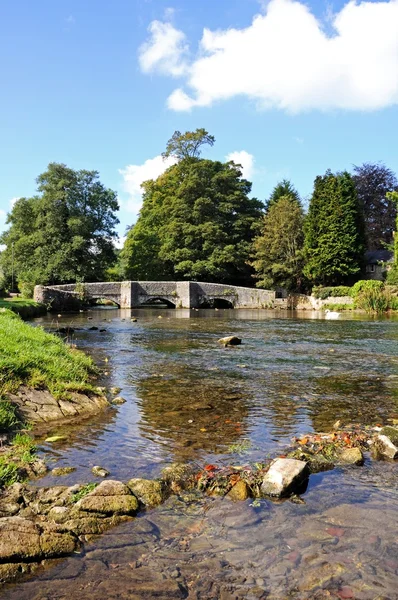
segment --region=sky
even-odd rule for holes
[[[160,157],[175,130],[185,131],[203,127],[217,139],[213,148],[204,149],[203,157],[219,160],[233,160],[242,164],[244,176],[253,182],[252,194],[264,201],[279,180],[289,178],[307,203],[310,198],[315,177],[328,169],[339,171],[367,162],[383,162],[397,173],[398,167],[398,0],[358,2],[308,0],[304,3],[290,0],[84,0],[2,0],[0,18],[0,133],[0,232],[6,228],[6,216],[16,198],[35,194],[35,180],[50,162],[62,162],[75,169],[96,169],[103,183],[118,192],[120,208],[118,230],[121,240],[127,227],[135,222],[141,204],[140,183],[158,176],[169,164]]]

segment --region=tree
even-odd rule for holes
[[[279,287],[285,288],[290,291],[299,291],[302,284],[303,256],[302,249],[304,238],[303,228],[304,220],[304,213],[300,202],[291,196],[282,196],[276,201],[272,203],[263,219],[262,230],[259,236],[254,241],[254,258],[253,265],[258,279],[257,286],[268,289]]]
[[[12,248],[14,253],[14,269],[19,282],[34,284],[52,284],[82,280],[101,280],[106,269],[113,264],[115,258],[113,241],[116,236],[115,225],[119,222],[115,214],[118,209],[117,194],[100,183],[97,171],[75,171],[62,164],[50,163],[46,172],[37,177],[39,195],[29,198],[22,198],[17,201],[7,219],[10,228],[0,236],[0,243],[6,245],[6,250],[2,254],[1,260],[5,272],[11,272]]]
[[[175,131],[173,135],[168,142],[166,147],[166,151],[161,154],[164,159],[172,156],[180,160],[192,158],[199,158],[201,153],[201,147],[206,144],[213,146],[215,142],[215,138],[211,135],[203,128],[199,128],[194,132],[187,132],[183,134],[179,131]]]
[[[263,205],[256,199],[249,198],[252,183],[242,178],[242,172],[237,165],[202,159],[189,156],[170,168],[154,181],[144,182],[143,206],[136,224],[128,234],[122,255],[126,278],[135,279],[178,279],[207,280],[233,284],[250,284],[252,270],[249,264],[251,244],[261,217]]]
[[[392,267],[387,275],[387,282],[393,285],[398,285],[398,210],[397,212],[395,230],[393,234],[393,242],[392,246],[394,254],[394,259]],[[387,195],[388,200],[394,203],[398,207],[398,191],[388,192]]]
[[[289,197],[295,200],[299,203],[301,202],[300,197],[297,191],[291,182],[286,179],[284,179],[276,185],[273,190],[266,204],[266,211],[268,211],[272,205],[276,203],[281,197]]]
[[[313,284],[331,285],[351,283],[360,272],[363,265],[365,245],[362,212],[359,204],[353,179],[347,171],[335,175],[328,170],[324,176],[319,176],[315,179],[314,190],[309,207],[309,212],[306,220],[304,249],[307,262],[304,269],[304,273]]]
[[[359,201],[363,211],[365,226],[366,241],[368,250],[376,250],[385,248],[385,246],[391,243],[394,229],[397,210],[396,206],[387,193],[398,190],[398,182],[395,173],[384,165],[375,163],[365,163],[360,166],[354,166],[354,179]]]

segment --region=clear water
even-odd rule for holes
[[[77,471],[65,477],[45,476],[39,485],[93,481],[90,469],[95,464],[109,469],[112,478],[126,480],[135,476],[157,476],[164,465],[177,460],[197,463],[241,464],[279,454],[293,436],[312,430],[329,430],[334,422],[385,423],[398,416],[398,320],[344,316],[340,321],[324,321],[321,314],[266,311],[174,311],[157,309],[134,311],[100,310],[58,319],[60,326],[71,325],[79,328],[72,337],[77,346],[89,352],[101,367],[100,385],[121,387],[127,403],[92,420],[65,427],[50,426],[38,434],[38,443],[52,466],[75,466]],[[257,508],[249,501],[235,505],[226,500],[192,497],[171,498],[167,503],[111,531],[86,547],[85,555],[64,560],[28,581],[3,591],[2,598],[150,598],[319,598],[398,599],[398,546],[397,542],[398,464],[367,460],[364,468],[353,467],[313,476],[303,504],[261,502]],[[243,345],[225,349],[216,340],[232,333],[242,338]],[[53,446],[43,442],[48,432],[66,434],[68,439]],[[37,321],[51,330],[59,323],[48,317]],[[107,329],[106,333],[87,329],[93,325]],[[130,321],[131,315],[138,317],[137,324]]]

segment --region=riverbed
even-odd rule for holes
[[[73,466],[76,470],[63,478],[49,475],[37,482],[41,485],[71,484],[95,480],[90,469],[97,464],[109,470],[112,478],[155,477],[171,462],[241,466],[281,454],[293,437],[311,431],[329,431],[338,419],[342,423],[386,424],[398,418],[398,318],[373,318],[347,313],[338,321],[325,321],[323,313],[243,310],[198,311],[154,309],[128,310],[98,309],[81,314],[39,318],[36,322],[50,330],[70,325],[75,331],[68,341],[92,355],[102,370],[98,385],[119,387],[126,403],[90,420],[63,427],[52,426],[36,435],[38,444],[50,467]],[[348,467],[312,476],[302,504],[264,500],[235,504],[226,499],[201,497],[190,494],[170,498],[164,505],[114,529],[86,546],[84,554],[54,563],[32,579],[5,589],[0,597],[13,599],[110,598],[273,598],[345,598],[397,600],[398,596],[398,522],[398,464],[373,461],[368,456],[363,467]],[[241,346],[225,348],[216,341],[225,335],[238,335],[243,341]],[[67,439],[51,445],[44,442],[49,433],[65,435]]]

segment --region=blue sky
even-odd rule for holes
[[[120,234],[135,220],[140,201],[139,184],[141,178],[156,175],[163,166],[159,158],[171,133],[204,127],[217,138],[215,146],[205,153],[208,157],[223,160],[230,155],[240,157],[253,184],[253,194],[264,200],[280,178],[290,178],[304,199],[311,194],[314,177],[328,169],[343,170],[366,161],[383,161],[392,169],[398,171],[398,1],[355,3],[310,1],[305,4],[288,0],[261,2],[254,0],[174,0],[37,0],[3,0],[0,25],[0,51],[2,91],[0,98],[0,129],[2,136],[0,151],[1,190],[0,195],[0,232],[5,226],[5,215],[12,199],[35,193],[35,179],[50,161],[64,162],[73,168],[97,169],[103,182],[120,193]]]

